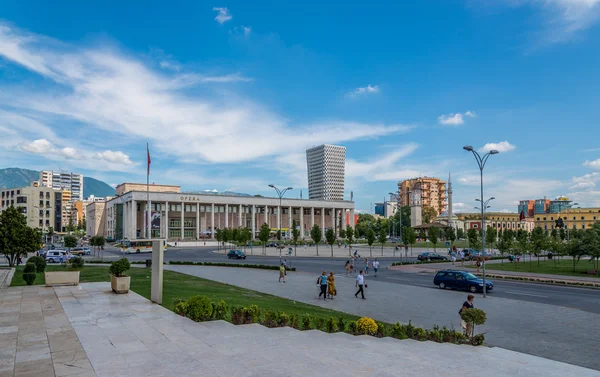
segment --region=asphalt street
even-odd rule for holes
[[[558,306],[574,309],[596,314],[600,314],[600,290],[594,289],[571,287],[501,280],[496,280],[494,292],[488,293],[494,297]],[[254,264],[277,265],[281,262],[278,257],[272,257],[256,255],[261,252],[259,248],[253,249],[257,254],[251,254],[249,248],[247,252],[248,256],[246,260],[228,259],[224,254],[213,252],[214,247],[193,249],[169,248],[165,253],[164,261],[222,262]],[[405,259],[385,257],[377,259],[381,262],[380,274],[375,278],[371,272],[369,278],[388,283],[396,284],[399,289],[405,289],[410,286],[432,289],[438,289],[433,283],[433,273],[410,273],[386,269],[395,261],[400,261]],[[345,260],[310,257],[297,258],[285,256],[289,267],[296,267],[299,271],[317,274],[323,271],[332,271],[337,275],[345,275]],[[104,252],[104,259],[116,259],[122,255],[117,249],[107,248]],[[129,260],[136,261],[150,259],[150,254],[141,253],[126,255]],[[359,261],[355,266],[360,269],[365,265]],[[407,260],[417,260],[414,257]]]

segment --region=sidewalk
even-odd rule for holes
[[[394,257],[400,259],[408,256],[408,258],[415,257],[420,254],[428,251],[433,252],[433,249],[423,248],[414,248],[411,254],[410,248],[407,253],[402,247],[396,252],[394,248],[390,247],[384,247],[382,256],[382,251],[381,246],[373,245],[371,252],[369,247],[365,245],[356,246],[352,244],[352,248],[334,245],[333,248],[333,258],[349,259],[356,249],[361,257],[366,257],[371,258],[382,257]],[[253,246],[252,248],[235,247],[235,249],[244,250],[247,255],[262,255],[279,257],[281,251],[281,256],[287,257],[289,248],[292,248],[292,257],[315,257],[332,258],[332,248],[328,245],[319,245],[317,257],[317,247],[300,245],[295,248],[293,245],[286,245],[282,250],[272,247]],[[213,252],[226,253],[233,246]],[[438,253],[448,253],[438,248]]]

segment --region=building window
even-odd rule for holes
[[[551,220],[554,220],[554,217],[551,217]]]
[[[540,221],[540,217],[539,218],[538,216],[537,221]]]
[[[582,224],[582,229],[586,229],[586,228],[585,224]]]
[[[17,197],[17,204],[23,204],[27,203],[27,197],[22,196],[18,196],[20,197]]]
[[[543,220],[546,221],[546,217],[543,217]]]
[[[581,220],[584,220],[584,216],[581,216]]]

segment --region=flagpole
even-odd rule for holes
[[[146,232],[147,236],[147,239],[151,239],[151,214],[149,188],[149,181],[150,161],[149,146],[147,142],[147,193],[146,218],[147,228]]]

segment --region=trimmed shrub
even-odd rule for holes
[[[336,319],[332,317],[329,317],[326,322],[326,325],[325,325],[327,333],[333,333],[337,331],[337,324],[338,326]]]
[[[359,334],[368,335],[375,335],[377,332],[378,328],[376,323],[373,319],[366,317],[362,317],[364,318],[360,318],[357,322],[357,330]]]
[[[315,329],[322,331],[326,330],[325,329],[325,319],[321,317],[317,317],[316,319],[315,317]]]
[[[46,267],[46,261],[43,257],[39,256],[32,256],[34,257],[30,257],[27,261],[27,263],[34,263],[36,266],[36,272],[44,272]]]
[[[298,329],[299,327],[299,319],[297,314],[295,313],[294,313],[290,315],[289,324],[289,326],[295,329]]]
[[[174,312],[182,316],[185,316],[187,311],[187,303],[185,300],[181,299],[175,299],[174,302]]]
[[[220,300],[220,301],[216,303],[214,308],[213,309],[213,318],[217,320],[226,320],[228,312],[229,312],[229,308],[227,304],[224,300]]]
[[[290,322],[290,317],[284,312],[278,312],[277,315],[276,319],[277,321],[277,325],[280,327],[284,327],[288,326],[289,320]]]
[[[37,276],[36,271],[36,267],[35,263],[32,263],[28,262],[25,266],[23,272],[22,277],[23,275],[23,279],[27,284],[28,285],[33,285],[34,282]]]
[[[271,328],[277,327],[277,313],[273,311],[269,310],[268,310],[264,312],[264,317],[262,323],[265,326]]]
[[[376,336],[380,338],[385,337],[387,334],[387,329],[384,324],[385,323],[380,322],[376,322],[377,328]]]
[[[309,314],[305,314],[302,318],[302,329],[305,330],[310,330],[312,329],[311,322],[312,319],[310,315]]]
[[[343,332],[347,331],[346,330],[346,324],[345,320],[343,316],[339,316],[337,320],[337,323],[338,331]]]
[[[81,257],[77,256],[70,259],[69,262],[71,266],[71,268],[78,269],[82,269],[84,265],[84,259]]]
[[[474,346],[480,346],[484,344],[485,339],[484,334],[477,334],[472,338],[471,343]]]
[[[197,295],[190,298],[187,303],[186,312],[186,316],[191,319],[197,322],[210,320],[212,317],[213,308],[209,297]]]
[[[397,322],[391,329],[390,332],[391,336],[395,338],[400,340],[409,338],[406,332],[406,327],[401,324]]]
[[[242,310],[242,314],[243,322],[244,324],[259,323],[260,321],[260,316],[261,312],[258,306],[256,305],[251,305],[248,307],[244,307]]]
[[[244,308],[240,306],[235,306],[231,308],[231,321],[234,325],[238,325],[243,324],[244,315],[243,314],[243,310]]]
[[[122,258],[118,260],[113,262],[112,261],[109,271],[111,274],[117,277],[121,277],[126,270],[127,272],[130,268],[130,263],[127,258]]]
[[[461,315],[461,319],[465,321],[470,329],[470,333],[466,335],[471,339],[471,343],[473,343],[475,334],[474,335],[476,325],[483,325],[487,319],[486,314],[483,310],[475,308],[471,308],[462,310]]]
[[[357,325],[357,321],[350,321],[348,325],[348,330],[347,332],[353,335],[354,335],[358,334]]]

